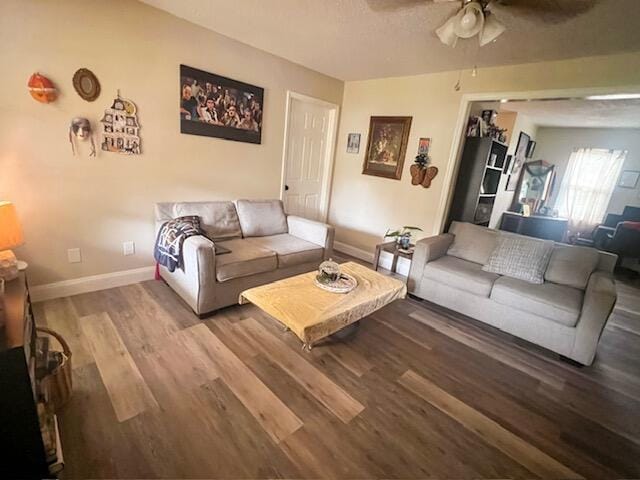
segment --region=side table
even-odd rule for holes
[[[411,260],[413,255],[414,244],[409,245],[410,252],[402,251],[398,248],[397,243],[393,241],[377,244],[374,259],[374,270],[378,271],[378,266],[381,253],[384,251],[392,254],[393,256],[391,271],[392,273],[396,273],[396,270],[399,257],[406,258]]]

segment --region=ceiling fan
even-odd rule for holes
[[[451,17],[440,27],[436,29],[436,33],[442,43],[454,48],[459,38],[467,39],[478,35],[481,47],[493,41],[506,30],[506,26],[495,18],[491,13],[489,9],[489,2],[484,2],[481,0],[470,0],[468,1],[462,1],[462,6],[458,12]],[[437,3],[442,3],[458,0],[433,0]]]
[[[497,19],[502,15],[514,15],[528,17],[535,21],[547,23],[560,23],[590,10],[600,0],[367,0],[372,10],[394,10],[412,7],[421,4],[429,3],[440,4],[460,4],[459,10],[436,30],[436,34],[444,44],[454,47],[460,38],[467,39],[478,35],[480,46],[483,46],[497,39],[506,29],[506,25]]]

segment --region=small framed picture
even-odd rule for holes
[[[361,134],[357,133],[349,133],[348,135],[347,148],[347,153],[351,153],[355,154],[359,153]]]
[[[503,174],[508,174],[511,166],[512,159],[512,155],[507,155],[503,170]]]
[[[528,158],[528,159],[532,158],[536,147],[536,141],[530,140],[527,147],[526,154],[526,158]]]
[[[418,150],[418,154],[421,155],[428,155],[429,153],[431,138],[420,138],[419,141]]]
[[[618,185],[619,187],[633,189],[637,187],[638,181],[640,177],[640,171],[627,170],[622,172]]]
[[[482,119],[486,124],[487,125],[493,125],[497,116],[497,111],[493,110],[483,110],[482,113]]]

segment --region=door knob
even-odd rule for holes
[[[289,190],[289,186],[287,185],[286,184],[284,188],[286,192],[287,191]]]

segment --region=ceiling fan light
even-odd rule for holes
[[[458,12],[454,18],[454,31],[457,36],[461,38],[470,38],[480,33],[483,29],[485,20],[482,6],[474,1],[467,4]]]
[[[494,16],[490,14],[486,14],[485,17],[484,27],[480,35],[479,41],[481,47],[497,39],[506,29],[505,25],[498,21]]]
[[[454,47],[457,41],[458,36],[456,34],[454,29],[454,25],[456,18],[455,16],[451,18],[435,31],[442,43],[449,46]]]

